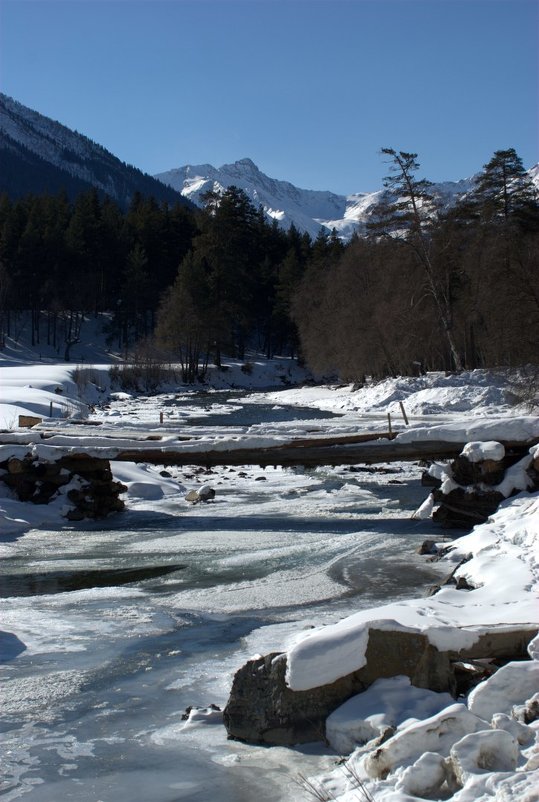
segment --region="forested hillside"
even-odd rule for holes
[[[83,314],[113,312],[109,338],[113,346],[125,353],[143,340],[147,349],[157,327],[158,345],[168,348],[173,356],[183,358],[186,346],[189,352],[189,379],[195,379],[210,358],[218,363],[221,351],[242,356],[247,343],[268,354],[296,352],[296,332],[289,315],[291,296],[311,251],[311,239],[292,228],[287,232],[268,223],[263,213],[256,210],[239,190],[232,188],[222,197],[209,197],[207,210],[194,212],[179,204],[173,207],[137,195],[125,214],[113,200],[100,198],[96,190],[81,194],[73,204],[66,196],[31,196],[12,202],[4,195],[0,200],[0,339],[15,335],[14,313],[31,309],[31,342],[53,344],[69,355],[68,343],[78,341]]]
[[[539,295],[539,209],[536,190],[514,149],[497,151],[476,179],[472,192],[450,210],[441,211],[427,181],[418,177],[417,155],[385,149],[389,170],[383,202],[375,208],[367,235],[344,244],[335,236],[321,234],[314,240],[292,227],[284,232],[249,201],[244,192],[232,185],[221,195],[208,193],[204,210],[195,211],[135,195],[127,212],[92,189],[70,201],[66,195],[29,195],[18,200],[0,199],[0,326],[2,337],[12,334],[13,312],[32,311],[32,340],[57,344],[60,321],[65,355],[80,335],[82,315],[111,311],[111,342],[126,353],[142,341],[182,362],[186,381],[200,378],[210,360],[219,366],[222,353],[243,357],[248,346],[264,352],[298,355],[317,373],[357,381],[365,375],[381,376],[430,370],[501,366],[538,361]]]
[[[123,209],[127,209],[137,192],[145,196],[153,196],[160,202],[190,204],[178,193],[136,168],[125,163],[101,146],[87,137],[35,111],[0,93],[0,192],[5,193],[12,199],[20,198],[30,193],[37,194],[66,192],[69,198],[75,200],[79,193],[95,187],[102,197],[112,197]]]

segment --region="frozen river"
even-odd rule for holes
[[[228,740],[218,713],[201,715],[201,724],[186,727],[182,715],[188,706],[225,706],[234,672],[251,656],[284,648],[308,627],[333,622],[356,609],[391,600],[420,595],[439,575],[414,549],[434,531],[432,522],[409,519],[424,497],[417,467],[400,465],[380,469],[322,468],[313,470],[260,468],[168,469],[185,490],[209,483],[217,492],[213,503],[190,506],[184,499],[184,490],[157,500],[131,498],[127,512],[99,524],[69,525],[54,531],[33,531],[0,543],[2,580],[2,629],[0,674],[2,683],[1,796],[6,802],[20,798],[33,802],[174,802],[178,800],[233,802],[291,802],[309,798],[297,782],[297,774],[317,771],[336,759],[320,744],[296,750],[256,748]],[[246,413],[238,399],[221,398],[208,405],[206,425],[246,425],[244,421],[211,416]],[[271,419],[269,410],[251,405],[247,423]],[[163,569],[163,574],[124,583],[134,575],[120,572]],[[298,417],[297,409],[273,413],[281,426]],[[193,423],[200,423],[192,404]]]

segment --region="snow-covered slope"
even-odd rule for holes
[[[186,202],[179,195],[150,176],[131,166],[127,165],[104,148],[82,135],[0,93],[0,156],[1,162],[0,191],[5,191],[12,197],[18,197],[27,193],[56,192],[64,188],[71,196],[92,186],[113,198],[124,207],[128,205],[135,192],[171,203]]]
[[[199,206],[203,206],[203,195],[209,191],[221,192],[232,185],[242,188],[256,206],[261,205],[269,216],[287,229],[291,224],[315,237],[322,227],[330,231],[335,229],[340,237],[348,240],[354,232],[362,233],[375,204],[379,202],[383,194],[383,190],[371,193],[357,193],[349,195],[341,195],[327,191],[301,189],[288,182],[267,177],[248,157],[216,168],[209,164],[188,165],[159,174],[154,177],[175,189]],[[439,197],[444,205],[448,205],[471,188],[471,178],[455,182],[446,182],[433,185],[433,193]]]

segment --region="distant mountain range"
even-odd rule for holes
[[[300,230],[308,232],[311,236],[316,237],[321,228],[331,231],[335,228],[340,238],[349,239],[355,232],[362,233],[375,205],[380,201],[385,191],[340,195],[332,192],[301,189],[288,182],[270,178],[258,169],[251,159],[246,158],[217,168],[208,164],[184,166],[155,176],[201,207],[203,195],[209,191],[222,192],[231,185],[241,188],[256,206],[262,205],[267,215],[286,228],[293,224]],[[447,182],[433,185],[432,192],[441,198],[444,205],[449,205],[471,189],[472,179],[455,182]]]
[[[117,201],[120,206],[126,208],[136,192],[171,204],[180,203],[191,205],[188,200],[174,190],[134,167],[127,165],[105,149],[84,136],[26,107],[3,94],[0,94],[0,192],[5,192],[14,199],[26,194],[55,193],[64,190],[72,197],[93,187]]]
[[[268,177],[248,157],[217,168],[209,164],[186,165],[152,177],[125,163],[86,137],[28,108],[0,93],[0,189],[12,197],[19,197],[27,193],[56,192],[64,188],[71,196],[92,186],[115,199],[123,207],[128,206],[135,192],[171,203],[179,202],[202,207],[204,194],[209,191],[222,192],[232,185],[242,188],[255,206],[262,206],[268,216],[286,229],[293,224],[297,229],[314,237],[322,230],[331,231],[335,229],[341,238],[348,239],[355,233],[362,234],[375,206],[386,191],[342,195],[327,191],[300,189],[289,182]],[[443,206],[449,206],[471,189],[473,178],[432,184],[432,193],[440,199]],[[539,163],[528,172],[539,188]]]

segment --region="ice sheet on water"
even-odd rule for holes
[[[30,715],[41,720],[53,720],[56,715],[56,708],[68,698],[78,693],[84,685],[86,675],[82,672],[70,669],[61,671],[42,672],[35,676],[22,676],[2,681],[2,714],[8,718],[18,720]]]

